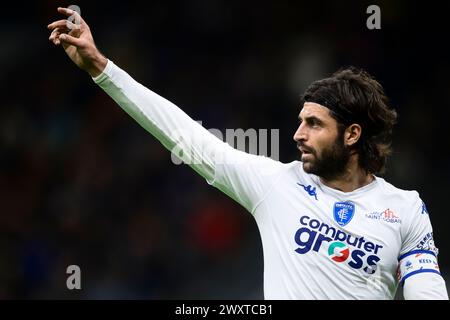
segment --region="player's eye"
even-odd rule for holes
[[[323,122],[317,119],[312,119],[310,125],[313,127],[321,127],[323,123],[321,123]]]

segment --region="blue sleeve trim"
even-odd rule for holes
[[[405,280],[412,276],[413,275],[420,273],[435,273],[439,275],[441,275],[439,271],[432,269],[420,269],[422,270],[417,270],[410,273],[403,277],[403,278],[400,282],[400,284],[403,284]]]
[[[426,253],[431,254],[436,257],[437,257],[435,253],[433,251],[427,250],[414,250],[409,252],[408,252],[402,255],[398,258],[399,261],[406,257],[410,255],[421,253]]]

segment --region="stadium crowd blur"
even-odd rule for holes
[[[125,113],[83,72],[76,68],[61,49],[48,42],[47,24],[59,18],[56,7],[78,4],[102,52],[143,84],[175,103],[207,128],[280,129],[280,160],[287,163],[299,158],[292,136],[297,125],[298,97],[310,82],[328,75],[343,66],[353,65],[365,68],[381,82],[399,114],[399,122],[394,133],[394,153],[388,165],[386,179],[398,187],[418,190],[431,213],[442,273],[450,281],[450,242],[448,204],[450,174],[449,163],[449,51],[443,41],[448,30],[438,6],[416,7],[406,1],[380,1],[382,30],[368,30],[366,24],[368,3],[255,1],[89,1],[72,2],[47,0],[30,3],[25,14],[21,3],[11,3],[1,14],[0,84],[2,92],[0,124],[0,299],[46,299],[50,298],[117,299],[262,299],[263,280],[262,250],[256,224],[249,213],[212,187],[185,165],[173,165],[170,153]],[[66,289],[66,267],[79,264],[82,272],[82,291]]]

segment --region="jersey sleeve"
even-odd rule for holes
[[[239,151],[219,139],[191,118],[174,104],[150,90],[136,81],[127,73],[109,60],[104,71],[98,77],[92,78],[116,103],[146,130],[154,136],[169,150],[200,174],[210,184],[218,188],[250,211],[256,206],[269,188],[273,181],[273,177],[281,166],[279,162],[262,156],[258,156]]]
[[[422,273],[408,279],[404,282],[403,293],[405,300],[448,300],[448,295],[446,287],[445,282],[442,277],[436,274],[432,273]]]
[[[212,185],[231,197],[253,214],[255,210],[269,192],[281,174],[283,164],[268,157],[252,155],[244,152],[235,150],[237,152],[231,153],[227,153],[223,163],[216,163],[216,174]]]
[[[402,247],[399,258],[398,275],[400,283],[403,287],[404,297],[407,299],[448,299],[445,282],[441,275],[438,263],[438,249],[435,244],[433,238],[433,231],[428,211],[425,204],[416,192],[413,206],[402,228]]]

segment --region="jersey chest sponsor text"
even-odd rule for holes
[[[335,228],[316,219],[311,219],[309,216],[305,215],[300,218],[301,227],[296,232],[294,238],[298,248],[294,250],[299,254],[303,255],[309,253],[318,253],[321,248],[326,251],[330,259],[336,263],[345,263],[353,269],[360,269],[369,274],[373,274],[376,270],[377,264],[380,260],[379,253],[383,246],[367,240],[363,237],[357,237]]]

